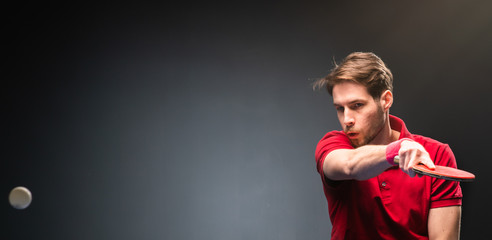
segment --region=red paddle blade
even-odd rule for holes
[[[419,174],[425,175],[437,178],[455,181],[472,181],[475,179],[475,175],[469,172],[462,170],[444,166],[436,166],[435,170],[430,169],[426,166],[421,164],[413,167],[414,172],[418,173]]]

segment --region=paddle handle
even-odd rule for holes
[[[394,163],[395,165],[399,165],[399,164],[400,159],[399,156],[395,156],[394,159]],[[423,163],[418,163],[421,164]]]
[[[395,165],[399,165],[400,158],[398,157],[400,156],[395,156],[394,159],[394,163]]]
[[[400,159],[398,155],[394,157],[394,163],[395,165],[399,165],[399,163]]]

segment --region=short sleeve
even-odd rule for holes
[[[331,131],[324,136],[319,142],[316,148],[315,157],[317,165],[317,171],[323,176],[323,166],[324,160],[327,154],[334,150],[341,149],[354,149],[350,142],[348,138],[343,132],[339,131]]]
[[[431,208],[434,208],[450,206],[460,206],[462,203],[462,193],[461,188],[458,181],[452,181],[441,179],[436,178],[432,178],[431,195]],[[455,157],[453,153],[447,144],[443,144],[438,150],[434,161],[436,165],[446,166],[450,167],[457,168],[457,165]]]

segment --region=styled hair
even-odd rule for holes
[[[366,87],[369,94],[374,98],[379,98],[384,91],[388,90],[393,91],[393,76],[391,72],[380,58],[373,53],[369,52],[355,52],[350,54],[338,65],[334,62],[335,66],[327,76],[314,82],[314,89],[326,87],[327,91],[332,95],[334,86],[340,83],[349,81],[361,84]]]

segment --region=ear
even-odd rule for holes
[[[390,110],[388,109],[392,106],[393,100],[393,95],[391,91],[389,90],[387,90],[381,94],[380,101],[381,105],[385,111]]]

